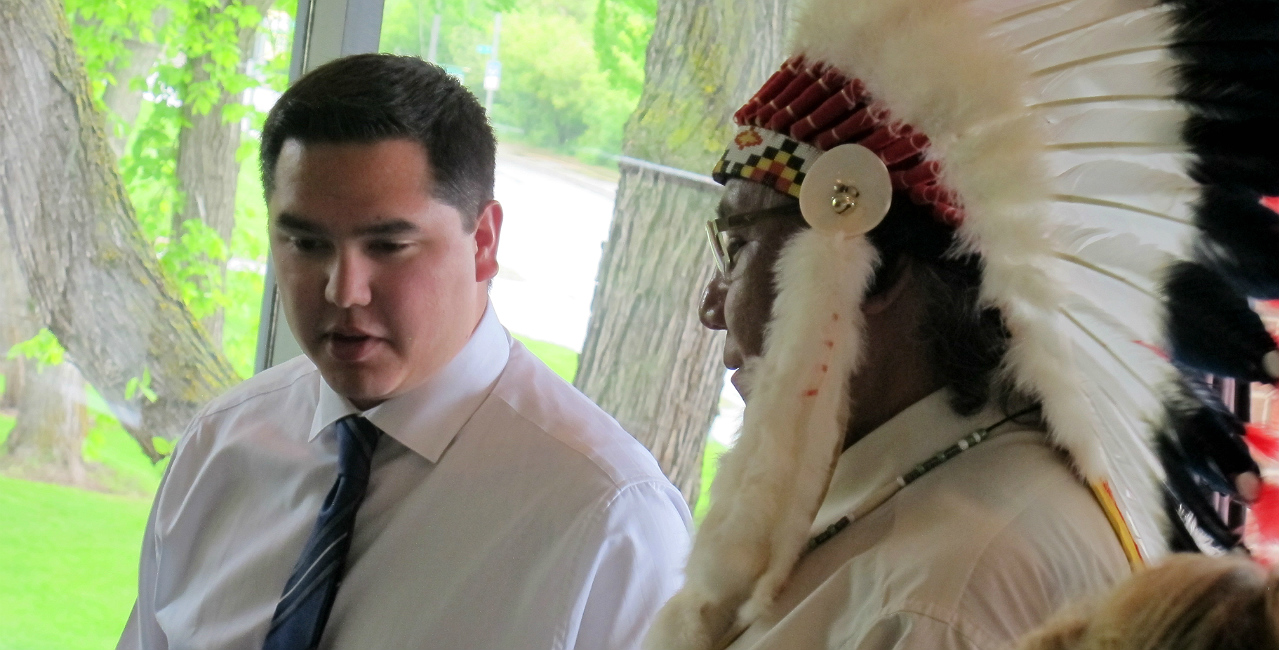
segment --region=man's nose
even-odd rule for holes
[[[727,285],[721,273],[716,271],[704,290],[699,310],[699,318],[704,327],[713,330],[727,330],[724,312],[725,297],[727,292]]]
[[[334,259],[329,268],[325,294],[327,301],[341,308],[369,305],[371,297],[370,276],[371,272],[370,265],[358,253],[340,252]]]

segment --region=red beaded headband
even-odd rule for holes
[[[948,225],[957,226],[963,221],[962,207],[955,193],[940,184],[940,163],[927,157],[929,139],[908,124],[894,120],[888,110],[874,101],[860,80],[851,79],[834,67],[822,63],[808,64],[801,55],[789,59],[747,103],[734,114],[734,121],[742,127],[711,173],[719,183],[738,176],[797,197],[806,173],[821,153],[838,145],[855,143],[873,151],[888,167],[894,190],[907,192],[913,202],[932,206],[935,217]]]

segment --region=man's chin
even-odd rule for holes
[[[730,383],[732,384],[744,401],[748,401],[756,366],[755,359],[751,359],[746,362],[741,367],[734,371],[730,377]]]
[[[376,376],[363,376],[367,373],[354,372],[348,367],[332,369],[321,369],[321,373],[328,385],[339,395],[361,410],[366,410],[393,397],[395,392],[395,382],[389,378]],[[375,374],[370,370],[369,374]]]

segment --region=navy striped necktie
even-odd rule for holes
[[[264,650],[310,650],[318,645],[343,576],[346,556],[350,547],[357,509],[364,497],[369,480],[371,459],[381,431],[365,418],[353,415],[339,420],[335,426],[339,450],[337,479],[323,503],[317,521],[285,587],[272,619],[271,626],[263,646]]]

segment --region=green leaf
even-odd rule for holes
[[[63,362],[65,351],[55,335],[45,327],[32,338],[12,345],[6,355],[6,359],[26,358],[34,361],[41,367],[54,366]]]
[[[174,443],[166,439],[156,436],[151,438],[152,445],[156,452],[162,456],[167,456],[173,453],[175,447]]]

